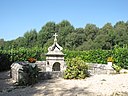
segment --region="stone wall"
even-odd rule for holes
[[[47,65],[46,67],[46,61],[38,61],[35,63],[38,67],[39,68],[41,69],[39,75],[39,79],[43,79],[41,80],[47,79],[51,79],[56,78],[63,77],[63,72],[65,71],[54,71],[50,72],[52,71],[47,71],[46,69]],[[98,64],[88,63],[89,67],[89,70],[88,70],[91,75],[100,74],[111,74],[116,73],[112,67],[113,66],[111,66],[107,64]],[[15,82],[18,82],[21,77],[20,75],[22,74],[20,74],[22,70],[22,66],[24,66],[28,63],[26,62],[19,62],[17,63],[13,63],[11,67],[11,75],[12,77]]]
[[[46,69],[46,61],[38,61],[32,64],[36,64],[39,69],[40,67],[39,75],[39,79],[44,79],[42,80],[47,79],[51,79],[56,78],[63,77],[63,71],[57,71],[47,72]],[[11,67],[11,72],[10,73],[12,74],[10,74],[12,78],[14,81],[15,82],[20,82],[18,81],[22,78],[21,73],[23,73],[23,66],[25,66],[30,63],[27,62],[16,62],[12,64]]]
[[[36,61],[36,65],[39,66],[37,67],[41,69],[40,72],[45,72],[46,70],[46,61]]]
[[[113,67],[107,64],[98,64],[92,63],[88,63],[89,67],[89,70],[90,74],[112,74],[116,73],[114,69],[112,68]]]
[[[22,65],[19,63],[13,63],[11,66],[10,76],[11,76],[14,82],[19,82],[19,81],[21,78],[21,70],[23,70]]]
[[[40,72],[39,75],[39,79],[42,80],[53,79],[62,77],[63,79],[63,72],[58,71],[55,71],[51,72]]]

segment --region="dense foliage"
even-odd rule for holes
[[[71,58],[69,59],[74,58],[77,56],[81,58],[83,58],[81,59],[85,61],[83,62],[91,62],[89,63],[93,62],[91,63],[97,63],[106,64],[107,63],[107,59],[110,55],[111,56],[112,51],[106,50],[92,50],[88,51],[65,51],[65,55],[66,53],[65,57],[67,58]]]
[[[71,59],[76,57],[77,56],[81,58],[83,58],[81,59],[85,61],[83,62],[98,63],[103,64],[107,64],[108,57],[112,57],[113,58],[112,62],[113,60],[113,63],[123,68],[128,69],[128,48],[126,47],[124,48],[115,48],[112,50],[98,50],[82,51],[65,51],[65,58]]]
[[[11,64],[14,62],[22,61],[26,61],[31,58],[34,58],[38,60],[45,60],[45,55],[42,48],[35,47],[31,48],[24,48],[22,47],[18,49],[13,49],[13,48],[9,50],[0,50],[0,71],[8,70],[9,69]]]
[[[47,47],[52,44],[53,40],[53,34],[56,33],[60,36],[57,37],[59,43],[64,49],[73,50],[93,50],[98,49],[109,50],[115,48],[113,47],[117,45],[121,47],[128,45],[128,22],[120,21],[116,23],[113,27],[111,23],[107,23],[101,28],[98,27],[94,24],[86,24],[84,28],[73,28],[75,27],[71,25],[69,21],[65,20],[63,20],[63,21],[57,24],[54,22],[47,22],[38,33],[35,29],[28,31],[24,34],[24,36],[17,38],[14,40],[8,41],[4,41],[4,39],[0,39],[0,49],[10,49],[12,46],[17,49],[18,48],[22,47],[27,48],[37,47],[41,47],[46,51]]]
[[[34,84],[38,82],[38,74],[39,74],[39,71],[40,69],[37,67],[37,65],[35,65],[34,62],[33,65],[32,64],[27,64],[26,66],[23,67],[23,70],[21,70],[21,76],[22,78],[19,80],[18,85],[25,85],[26,86],[26,85],[31,85]],[[34,66],[33,66],[34,65]]]
[[[112,57],[113,59],[113,63],[117,65],[122,67],[123,68],[128,69],[128,49],[127,47],[123,48],[117,47],[112,50],[100,50],[102,49],[96,50],[80,51],[74,51],[64,50],[65,57],[66,61],[67,59],[71,59],[77,57],[81,58],[84,62],[96,63],[107,64],[108,57]],[[23,48],[12,50],[13,49],[6,51],[8,50],[0,50],[0,71],[2,71],[10,68],[10,65],[13,63],[11,62],[22,61],[26,61],[31,57],[36,59],[37,60],[45,60],[45,55],[43,49],[43,48],[34,47],[34,48],[29,49]]]
[[[87,72],[88,68],[88,66],[81,58],[75,57],[77,58],[68,59],[67,62],[67,67],[64,73],[64,78],[67,79],[83,79],[88,76],[88,70]]]
[[[10,55],[9,54],[5,52],[0,50],[0,71],[4,71],[10,69],[10,67],[12,63],[10,59]]]

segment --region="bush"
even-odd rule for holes
[[[115,48],[112,50],[97,50],[81,51],[65,51],[65,55],[66,53],[65,57],[66,59],[69,58],[69,59],[74,58],[77,56],[79,57],[84,61],[90,63],[96,63],[103,64],[107,64],[107,61],[113,61],[113,63],[121,67],[121,68],[128,69],[128,48]]]
[[[33,63],[31,66],[31,64],[27,64],[27,65],[23,67],[23,70],[21,70],[21,77],[23,77],[19,80],[18,85],[23,85],[21,86],[26,85],[24,86],[28,85],[32,85],[38,82],[38,78],[39,70],[41,70],[37,67],[38,66]]]
[[[66,50],[63,52],[67,55],[65,55],[65,59],[71,59],[76,57],[76,56],[81,58],[84,62],[92,63],[107,64],[107,61],[108,57],[114,57],[112,58],[114,62],[113,63],[119,66],[121,66],[121,68],[128,69],[128,48],[115,48],[112,50],[97,50],[81,51],[70,51]],[[0,50],[0,71],[2,71],[10,69],[10,67],[11,63],[19,61],[28,61],[26,60],[30,57],[36,58],[38,60],[45,60],[45,55],[43,54],[43,50],[42,48],[34,47],[32,48],[22,48],[16,49],[4,50]]]
[[[30,57],[36,58],[38,60],[45,60],[45,55],[43,53],[43,49],[41,48],[36,47],[30,48],[22,48],[24,47],[16,49],[4,50],[0,50],[0,71],[10,70],[8,69],[10,69],[10,65],[14,62],[23,61],[28,61],[26,60]],[[30,63],[32,61],[33,62],[37,61],[33,59],[30,59]]]
[[[120,66],[113,64],[113,68],[118,74],[122,68]]]
[[[122,68],[127,69],[128,69],[128,49],[126,48],[115,48],[113,51],[112,49],[113,53],[114,63]]]
[[[10,60],[10,56],[8,54],[4,53],[0,53],[0,72],[3,71],[11,69],[10,68],[10,66],[12,62]]]
[[[67,68],[64,73],[64,78],[67,79],[83,79],[88,76],[88,66],[81,58],[75,57],[77,58],[69,59],[67,61]]]
[[[112,52],[113,51],[105,50],[90,50],[88,51],[67,51],[63,52],[67,55],[65,55],[66,60],[68,57],[69,59],[74,58],[77,56],[79,57],[86,62],[88,62],[89,64],[89,62],[93,63],[106,64],[107,62],[107,58],[111,56]]]

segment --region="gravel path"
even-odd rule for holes
[[[33,86],[26,87],[24,88],[12,86],[13,84],[11,81],[11,79],[7,78],[7,75],[5,75],[9,73],[5,72],[7,73],[0,73],[0,89],[0,96],[128,96],[128,74],[124,74],[110,75],[95,75],[90,77],[83,80],[65,80],[61,78],[57,79],[53,79],[49,80],[41,81]],[[1,77],[5,77],[3,78],[1,78]],[[2,74],[4,75],[1,75]]]

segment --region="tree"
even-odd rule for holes
[[[4,44],[4,48],[2,49],[9,50],[11,49],[13,44],[13,40],[9,41],[6,41]]]
[[[112,23],[106,23],[101,29],[100,33],[103,34],[112,34],[110,33],[114,32],[113,27],[111,24]]]
[[[76,28],[75,31],[77,34],[84,34],[84,29],[82,28]]]
[[[49,39],[53,36],[54,33],[56,33],[56,24],[53,22],[49,22],[45,24],[45,27],[44,25],[40,31],[39,32],[38,37],[37,41],[38,39],[38,44],[40,47],[44,47],[43,46],[47,41]]]
[[[31,30],[30,32],[26,32],[24,35],[25,42],[25,46],[30,48],[36,45],[37,38],[37,34],[36,30]]]
[[[2,39],[0,39],[0,48],[5,49],[10,49],[13,44],[14,48],[23,47],[36,47],[34,46],[40,47],[44,49],[50,45],[53,39],[54,32],[55,33],[59,34],[58,35],[57,39],[60,45],[64,48],[72,50],[90,50],[99,49],[103,49],[107,50],[114,49],[114,46],[117,45],[120,47],[123,47],[124,45],[128,45],[128,20],[127,22],[121,21],[117,22],[113,27],[111,23],[106,23],[102,28],[98,28],[95,24],[86,24],[85,28],[74,28],[69,21],[65,20],[64,20],[57,24],[54,22],[48,22],[43,26],[42,27],[40,31],[38,32],[35,30],[31,30],[26,32],[23,37],[19,37],[14,40],[9,41],[5,41]]]
[[[26,47],[25,38],[23,37],[19,37],[15,40],[14,40],[12,44],[14,48]]]
[[[123,47],[124,44],[128,44],[128,34],[127,27],[128,27],[126,23],[122,21],[120,21],[116,23],[114,27],[115,34],[114,32],[115,40],[114,38],[115,45],[120,45],[118,46]]]
[[[4,43],[5,43],[4,39],[0,39],[0,49],[3,49],[4,47]]]
[[[84,35],[75,33],[70,33],[66,38],[66,42],[65,47],[72,50],[72,49],[76,49],[76,47],[80,46],[84,41],[84,37],[85,39]]]
[[[112,47],[110,40],[109,42],[110,38],[108,34],[105,35],[101,34],[99,35],[98,35],[94,41],[95,45],[96,50],[97,49],[99,49],[110,50]],[[97,47],[98,48],[96,48],[96,47]]]
[[[68,35],[69,34],[73,32],[74,32],[74,27],[70,24],[71,23],[66,20],[64,20],[58,24],[59,28],[58,29],[58,36],[59,34],[58,43],[59,41],[61,46],[62,44],[62,47],[66,47],[66,39]]]
[[[64,20],[58,24],[60,28],[64,27],[71,26],[70,22],[66,20]]]
[[[87,41],[83,42],[83,44],[77,47],[76,50],[89,50],[98,49],[96,48],[95,47],[95,43],[90,39]]]
[[[84,31],[86,35],[88,41],[89,39],[94,40],[98,32],[99,28],[97,27],[95,26],[97,25],[91,24],[87,24],[85,27]]]

